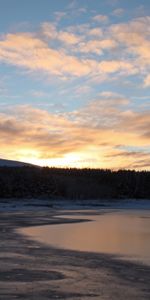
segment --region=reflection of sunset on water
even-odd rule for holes
[[[94,221],[70,224],[38,226],[25,229],[22,232],[28,235],[32,238],[51,245],[51,246],[74,250],[96,252],[112,254],[116,254],[122,256],[128,256],[133,259],[138,259],[147,263],[150,264],[150,220],[146,211],[139,212],[137,211],[129,212],[114,212],[98,216],[91,215],[85,216],[80,215],[79,219],[90,219]]]

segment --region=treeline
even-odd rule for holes
[[[137,171],[123,170],[116,171],[97,169],[68,169],[50,168],[46,167],[42,168],[34,167],[28,167],[0,167],[0,198],[29,198],[72,199],[109,199],[132,198],[137,198],[150,199],[150,172],[146,171],[136,172]]]

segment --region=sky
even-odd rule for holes
[[[16,160],[47,166],[65,167],[126,169],[150,170],[150,0],[70,0],[28,0],[24,1],[16,0],[0,0],[0,158]]]

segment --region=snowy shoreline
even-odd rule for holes
[[[89,200],[72,200],[56,199],[52,200],[52,199],[48,200],[31,199],[1,199],[0,202],[0,211],[14,211],[33,210],[37,210],[40,208],[44,209],[48,208],[59,209],[69,209],[73,210],[80,209],[102,209],[100,208],[109,209],[115,208],[122,209],[150,209],[150,201],[148,198],[147,200],[143,199],[130,199],[110,200]]]

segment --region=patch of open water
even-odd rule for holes
[[[117,210],[102,214],[99,210],[100,215],[95,215],[95,211],[91,211],[86,216],[83,212],[77,212],[77,216],[74,211],[72,216],[66,215],[59,216],[62,218],[79,219],[85,220],[85,222],[51,225],[38,226],[21,229],[21,233],[27,235],[31,238],[50,245],[50,246],[55,247],[73,250],[95,252],[118,255],[121,258],[141,262],[150,266],[150,210]],[[89,223],[86,219],[91,220]]]

